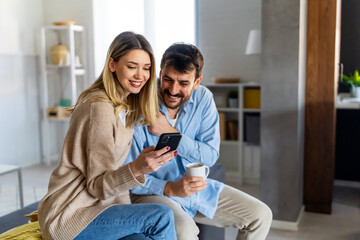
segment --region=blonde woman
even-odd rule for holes
[[[176,239],[172,210],[162,205],[154,204],[130,205],[129,190],[145,183],[145,175],[154,172],[178,154],[175,150],[167,153],[168,147],[155,151],[154,146],[144,149],[133,163],[123,165],[131,145],[134,124],[141,119],[141,124],[147,125],[154,123],[159,112],[156,92],[155,65],[151,47],[147,40],[141,35],[130,32],[125,32],[118,35],[111,44],[107,54],[106,63],[100,76],[88,89],[81,93],[77,102],[73,109],[68,132],[64,142],[60,163],[51,176],[47,195],[39,203],[39,221],[43,235],[43,239],[119,239],[134,234],[141,234],[152,239]]]

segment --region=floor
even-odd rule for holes
[[[300,221],[298,231],[288,231],[275,229],[271,229],[269,234],[267,240],[343,240],[360,240],[360,182],[355,182],[335,181],[332,210],[332,215],[324,214],[320,214],[304,212]],[[247,185],[237,186],[230,183],[230,184],[251,195],[258,198],[258,187],[255,185]],[[229,227],[226,231],[226,235],[225,240],[235,240],[237,231]]]
[[[288,231],[273,229],[272,228],[266,240],[283,240],[287,239],[300,240],[360,240],[360,184],[356,183],[347,183],[341,182],[335,184],[334,188],[333,211],[332,215],[310,213],[305,212],[300,222],[298,231]],[[47,190],[48,181],[52,171],[56,166],[38,165],[24,168],[23,169],[24,200],[25,206],[41,199],[46,194]],[[17,177],[16,173],[0,176],[0,216],[4,215],[17,209],[20,207],[18,196]],[[258,189],[257,185],[243,185],[239,186],[228,183],[256,197],[258,196]],[[237,232],[235,228],[226,228],[225,240],[235,240]]]

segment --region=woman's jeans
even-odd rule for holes
[[[115,205],[108,208],[99,215],[74,239],[77,240],[98,240],[117,240],[133,234],[141,234],[145,235],[143,239],[166,240],[176,240],[176,234],[174,222],[174,218],[172,210],[164,205],[160,204],[145,203],[143,204]]]

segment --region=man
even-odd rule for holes
[[[186,44],[174,44],[165,51],[161,63],[159,90],[160,103],[159,107],[163,115],[159,116],[156,125],[148,127],[140,126],[135,128],[132,146],[126,162],[133,161],[143,149],[156,144],[161,134],[171,132],[181,132],[182,138],[174,158],[154,173],[146,176],[146,183],[132,190],[132,202],[137,203],[161,203],[166,205],[174,211],[177,239],[182,240],[189,240],[198,239],[199,230],[194,222],[223,227],[234,227],[239,229],[238,239],[253,239],[260,240],[265,238],[269,230],[272,218],[271,210],[265,204],[243,192],[212,179],[204,179],[200,177],[189,177],[184,174],[186,170],[185,165],[192,162],[201,162],[210,167],[215,164],[219,156],[220,135],[219,130],[219,118],[212,94],[206,87],[200,85],[202,78],[203,58],[201,53],[195,46]]]

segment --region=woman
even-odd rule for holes
[[[167,207],[157,204],[130,205],[129,190],[145,183],[145,175],[155,171],[178,154],[175,150],[167,153],[167,147],[154,152],[154,146],[144,149],[135,161],[127,165],[123,165],[131,144],[134,124],[141,118],[141,124],[153,124],[159,111],[156,92],[155,65],[151,46],[143,36],[129,32],[124,32],[116,37],[109,48],[104,68],[100,76],[88,89],[81,93],[73,111],[67,135],[65,139],[60,163],[51,175],[48,192],[39,205],[39,221],[44,239],[119,239],[135,233],[142,233],[152,239],[176,239],[172,212]]]

